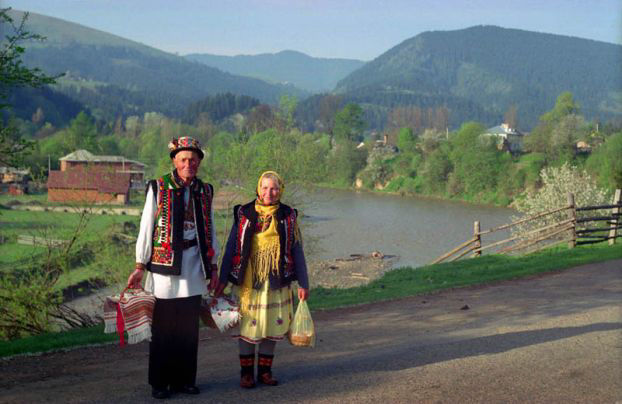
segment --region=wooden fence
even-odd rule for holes
[[[614,204],[610,205],[575,207],[574,194],[568,194],[568,202],[566,206],[523,218],[514,222],[486,230],[481,230],[479,221],[474,222],[473,237],[434,260],[431,265],[445,261],[455,261],[471,253],[473,257],[480,256],[483,251],[506,245],[495,253],[504,254],[528,249],[535,251],[565,242],[572,248],[578,245],[596,243],[608,240],[610,245],[615,243],[616,238],[622,237],[618,230],[622,229],[622,222],[620,218],[622,208],[621,189],[615,191]],[[487,235],[548,217],[555,215],[559,218],[554,222],[484,246],[482,242],[482,236]],[[611,209],[611,214],[598,216],[577,218],[577,212],[588,212]]]
[[[17,243],[20,244],[26,245],[41,246],[60,247],[68,243],[68,240],[53,239],[49,239],[44,237],[38,237],[30,235],[18,235]]]

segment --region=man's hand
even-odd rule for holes
[[[215,292],[218,288],[219,290],[218,268],[215,264],[212,264],[211,269],[211,275],[210,280],[208,286],[208,291],[216,293]]]
[[[310,295],[309,289],[300,288],[299,286],[298,291],[298,297],[300,301],[307,300],[309,300],[308,299]]]
[[[135,269],[129,277],[128,279],[127,286],[130,288],[139,289],[142,287],[141,285],[144,273],[145,268],[144,264],[138,263],[136,263]]]

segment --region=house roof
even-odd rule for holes
[[[140,162],[128,159],[123,156],[117,156],[95,155],[86,150],[80,149],[82,150],[77,150],[59,159],[60,161],[81,162],[110,162],[119,163],[124,162],[128,164],[135,164],[144,167],[146,165]]]
[[[130,188],[130,181],[131,175],[127,173],[114,172],[110,170],[93,168],[87,169],[83,169],[73,168],[75,169],[64,171],[50,171],[47,183],[48,188],[85,190],[89,189],[98,191],[104,193],[123,194],[128,192]]]
[[[485,133],[487,134],[494,135],[500,135],[504,136],[509,134],[514,135],[521,135],[522,133],[515,129],[510,127],[509,126],[505,124],[500,124],[502,125],[495,126],[487,129]]]

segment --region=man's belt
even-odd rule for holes
[[[183,248],[184,250],[197,245],[197,240],[195,237],[194,239],[188,240],[184,239],[183,242]]]

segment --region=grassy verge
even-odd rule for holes
[[[97,326],[71,330],[63,332],[49,333],[27,337],[11,341],[0,341],[0,357],[10,356],[19,354],[51,351],[80,345],[99,344],[118,340],[117,334],[103,334],[103,325]]]
[[[490,255],[475,259],[468,259],[455,262],[420,267],[415,270],[411,268],[401,268],[390,271],[381,278],[363,286],[346,289],[329,289],[321,288],[313,290],[309,305],[311,309],[329,309],[423,294],[444,289],[489,283],[497,281],[514,279],[532,275],[561,270],[583,264],[599,262],[622,258],[622,244],[611,246],[603,244],[584,246],[569,250],[564,246],[520,257],[515,257],[500,255]]]
[[[329,309],[423,294],[440,290],[472,285],[483,284],[561,270],[583,264],[599,262],[622,258],[622,244],[611,246],[601,244],[597,245],[579,247],[571,250],[561,247],[521,257],[511,257],[496,255],[485,256],[480,258],[417,268],[401,268],[386,273],[383,277],[364,286],[346,289],[314,289],[309,304],[312,310]],[[0,357],[24,353],[40,352],[67,347],[99,343],[116,339],[116,334],[104,335],[102,326],[30,337],[12,341],[0,341]]]

